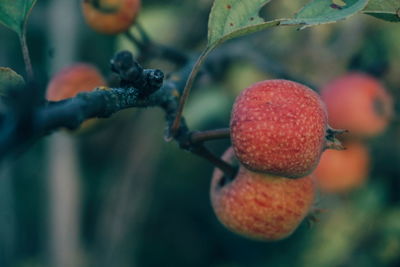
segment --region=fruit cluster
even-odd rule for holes
[[[353,74],[326,87],[322,96],[326,103],[327,108],[317,93],[302,84],[285,80],[268,80],[257,83],[244,90],[237,98],[234,104],[230,121],[232,147],[225,152],[222,159],[232,164],[237,159],[239,167],[235,177],[228,177],[217,168],[214,172],[211,185],[211,200],[213,208],[221,223],[234,232],[253,239],[272,241],[285,238],[294,231],[309,212],[312,207],[316,191],[313,176],[317,177],[318,185],[323,191],[338,192],[360,185],[366,176],[369,159],[367,150],[360,142],[346,143],[347,150],[323,152],[328,148],[342,148],[341,144],[334,136],[342,131],[332,129],[328,124],[328,112],[333,126],[340,128],[348,128],[353,134],[370,136],[381,132],[388,123],[392,108],[390,98],[382,87],[371,78],[358,74]]]
[[[323,87],[321,91],[321,97],[326,104],[329,116],[329,123],[334,127],[347,129],[349,133],[343,143],[347,150],[341,151],[328,150],[322,156],[319,164],[315,172],[316,179],[321,190],[326,193],[345,193],[355,189],[363,185],[367,179],[369,170],[370,156],[365,140],[379,135],[385,130],[392,116],[393,108],[392,99],[383,86],[373,77],[367,74],[361,73],[348,73],[330,82]]]

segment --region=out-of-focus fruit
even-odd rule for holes
[[[332,127],[349,130],[349,134],[358,137],[373,137],[383,132],[386,128],[389,122],[393,112],[393,106],[392,99],[383,86],[373,77],[369,75],[361,73],[349,73],[334,80],[327,84],[322,90],[322,99],[326,104],[328,112],[329,123]]]
[[[101,33],[108,34],[116,34],[121,33],[127,31],[134,22],[137,16],[140,9],[141,4],[141,0],[99,0],[99,6],[97,7],[93,5],[93,1],[87,0],[82,0],[82,7],[84,16],[87,24],[95,30]]]
[[[327,150],[322,155],[319,163],[314,173],[316,178],[317,183],[321,191],[328,193],[341,193],[348,192],[361,186],[364,184],[368,177],[370,157],[368,150],[361,142],[353,141],[345,144],[346,149],[341,151],[333,150]]]

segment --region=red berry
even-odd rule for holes
[[[362,143],[355,141],[344,144],[346,149],[341,151],[333,150],[328,150],[323,153],[320,161],[314,173],[316,178],[317,183],[321,191],[328,193],[341,193],[348,192],[363,185],[368,177],[370,157],[368,150]]]
[[[286,80],[267,80],[254,84],[243,91],[237,98],[233,107],[230,124],[232,144],[239,161],[249,169],[274,175],[293,178],[303,177],[311,173],[316,166],[322,152],[326,146],[327,116],[325,107],[318,94],[302,84]]]
[[[378,135],[385,130],[389,122],[393,112],[393,104],[392,99],[381,84],[373,77],[366,74],[358,73],[350,73],[336,79],[325,86],[322,90],[322,98],[326,103],[329,116],[329,123],[332,127],[349,130],[349,134],[361,137],[370,137]]]
[[[102,76],[99,72],[94,66],[82,63],[78,63],[71,66],[65,68],[60,71],[54,75],[49,84],[47,88],[46,95],[47,100],[54,101],[58,101],[76,96],[78,93],[91,91],[97,87],[104,86],[106,84]]]
[[[117,34],[128,30],[136,18],[140,8],[141,2],[140,0],[104,0],[100,1],[100,7],[95,7],[91,2],[87,0],[83,0],[82,3],[83,13],[87,23],[95,30],[101,33],[108,34]]]
[[[218,218],[222,224],[232,231],[238,234],[248,238],[267,241],[279,240],[288,236],[296,229],[312,207],[314,201],[315,191],[313,179],[309,176],[298,179],[291,179],[253,172],[241,166],[235,178],[230,182],[219,169],[215,169],[212,180],[211,189],[211,196],[212,206]],[[232,147],[222,156],[227,162],[232,162],[234,156]]]
[[[87,64],[82,63],[78,63],[63,69],[54,75],[47,88],[46,95],[47,100],[52,101],[58,101],[74,97],[79,93],[84,92],[89,92],[93,90],[97,87],[101,87],[101,89],[105,89],[106,83],[102,76],[99,72],[94,66]],[[88,130],[93,128],[96,123],[97,119],[91,119],[84,122],[81,126],[80,131],[75,133],[82,133]]]

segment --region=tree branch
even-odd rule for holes
[[[174,139],[180,147],[206,159],[222,170],[227,177],[233,177],[235,172],[234,168],[211,153],[203,144],[206,141],[221,139],[230,137],[229,128],[210,130],[201,132],[189,130],[183,117],[180,123],[176,125],[176,118],[181,116],[180,96],[184,93],[184,89],[187,84],[195,62],[185,59],[186,63],[177,73],[170,75],[170,80],[163,81],[164,75],[160,70],[143,69],[133,58],[130,52],[118,52],[111,62],[112,71],[116,73],[120,80],[120,87],[106,90],[98,90],[78,94],[76,97],[57,102],[49,102],[39,107],[34,106],[26,116],[20,116],[16,111],[21,109],[21,105],[26,106],[26,95],[22,95],[18,98],[22,101],[14,101],[18,105],[10,108],[0,116],[0,160],[13,151],[18,150],[40,138],[60,128],[76,129],[85,120],[97,117],[108,117],[121,110],[134,107],[159,107],[164,110],[167,126],[166,137],[167,141]],[[222,50],[220,55],[215,54],[210,60],[212,62],[225,61],[230,58],[236,58],[243,53],[237,53],[235,49]],[[172,128],[175,119],[176,134],[172,135],[167,130]],[[281,74],[286,72],[280,69],[271,71]],[[168,55],[168,49],[164,50]]]
[[[75,97],[56,102],[49,102],[44,106],[33,109],[31,115],[22,121],[10,111],[3,120],[0,135],[0,159],[11,152],[17,150],[54,131],[61,128],[76,129],[87,119],[98,117],[106,118],[121,110],[136,107],[161,107],[165,112],[167,128],[171,126],[176,115],[179,103],[179,99],[192,68],[193,63],[188,64],[173,76],[172,80],[162,81],[164,75],[158,70],[144,69],[134,60],[129,52],[124,51],[118,53],[111,62],[113,71],[119,75],[121,85],[128,86],[124,88],[111,88],[107,90],[99,90],[81,93]],[[229,164],[223,162],[199,143],[204,141],[219,138],[225,134],[221,130],[201,132],[190,132],[183,118],[174,139],[175,139],[181,147],[208,160],[212,163],[230,172]]]

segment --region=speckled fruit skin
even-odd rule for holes
[[[265,241],[273,241],[282,239],[290,235],[299,225],[304,218],[308,213],[313,204],[315,195],[315,187],[313,179],[309,176],[298,179],[291,179],[279,177],[253,172],[241,166],[236,177],[231,181],[224,181],[223,173],[218,169],[214,171],[210,190],[212,206],[220,222],[233,232],[248,238]],[[231,148],[224,153],[223,159],[231,163],[234,156],[233,149]]]
[[[315,171],[314,172],[318,186],[322,192],[329,193],[342,193],[349,192],[363,185],[368,177],[370,158],[368,150],[361,142],[353,141],[343,145],[347,148],[341,151],[335,150],[328,150],[323,153],[320,161]]]
[[[101,33],[108,34],[116,34],[121,33],[128,30],[136,18],[140,9],[141,4],[141,0],[103,0],[99,3],[107,7],[116,7],[116,11],[111,13],[106,12],[95,8],[86,0],[82,0],[82,6],[83,12],[86,22],[95,30]]]
[[[91,91],[97,87],[104,86],[107,84],[97,69],[93,66],[88,64],[81,63],[77,63],[63,69],[54,75],[47,87],[46,94],[46,99],[50,101],[58,101],[74,97],[81,92],[87,92]],[[81,127],[80,133],[90,128],[94,123],[97,119],[91,119],[84,122]]]
[[[325,138],[327,127],[327,115],[325,107],[318,94],[302,84],[286,80],[266,80],[252,85],[246,89],[237,97],[232,110],[230,126],[232,144],[239,160],[246,168],[256,171],[284,177],[295,178],[303,177],[311,173],[316,166],[322,152],[325,147]]]
[[[349,134],[358,137],[373,137],[383,132],[387,126],[392,115],[393,106],[392,99],[385,89],[374,77],[361,73],[349,73],[334,80],[323,87],[321,95],[323,100],[326,104],[329,116],[329,123],[332,127],[349,130]]]

